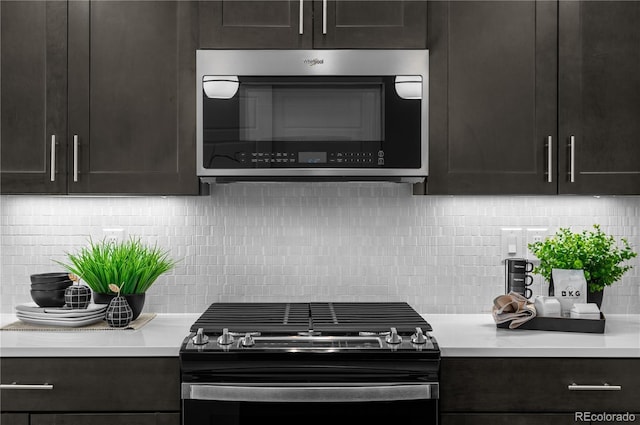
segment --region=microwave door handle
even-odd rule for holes
[[[182,399],[225,401],[244,402],[368,402],[435,399],[439,398],[439,383],[403,384],[391,385],[387,383],[350,385],[343,384],[334,384],[300,385],[284,383],[254,384],[249,383],[241,385],[225,384],[196,384],[182,383]]]

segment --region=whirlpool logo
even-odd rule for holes
[[[304,60],[304,64],[311,66],[319,65],[324,63],[324,60],[322,59],[314,58],[312,59],[306,59]]]

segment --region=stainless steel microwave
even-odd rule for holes
[[[427,175],[428,149],[428,50],[198,50],[196,58],[197,90],[197,174],[206,182],[256,180],[260,181],[297,180],[377,180],[414,182],[423,181]]]

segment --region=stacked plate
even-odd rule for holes
[[[98,322],[104,319],[107,305],[99,304],[91,304],[85,309],[71,309],[67,307],[40,307],[34,302],[15,306],[17,318],[23,322],[35,325],[43,325],[63,327],[79,327],[84,326]]]

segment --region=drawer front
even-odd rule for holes
[[[180,425],[180,413],[160,413],[156,414],[150,413],[140,413],[138,414],[37,414],[31,415],[31,425]]]
[[[154,412],[180,411],[180,370],[178,358],[137,358],[3,358],[0,364],[2,384],[34,385],[33,389],[19,389],[15,387],[1,390],[2,412],[34,412],[43,411],[58,412],[117,411],[137,412],[141,411]]]
[[[574,412],[578,411],[635,412],[638,408],[638,395],[640,391],[640,359],[564,358],[442,358],[440,404],[442,412]],[[606,390],[605,384],[622,387],[619,391]],[[573,383],[579,386],[573,390],[568,389]],[[590,389],[584,386],[594,386]]]
[[[441,417],[440,425],[542,425],[576,425],[577,423],[574,418],[573,414],[544,414],[504,413],[500,414],[494,413],[471,413],[467,414],[457,413],[442,414]]]

